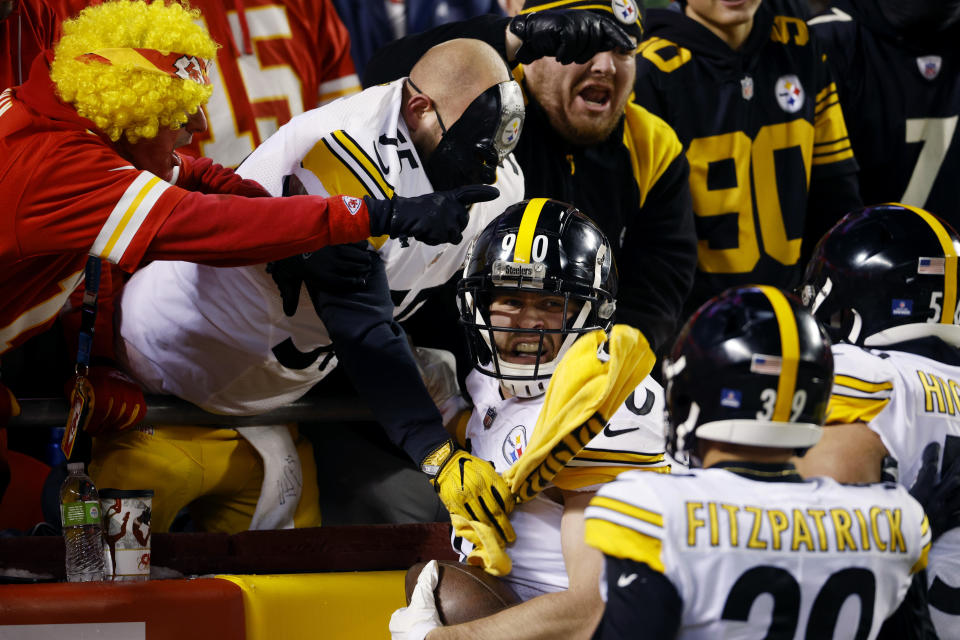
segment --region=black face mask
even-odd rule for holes
[[[954,25],[960,17],[960,0],[878,0],[878,5],[887,21],[898,31],[915,31],[925,29],[933,31],[942,31]]]
[[[512,80],[499,83],[489,88],[473,100],[457,121],[447,130],[437,114],[443,134],[439,143],[425,163],[424,168],[434,189],[440,191],[472,184],[490,184],[495,182],[497,165],[512,151],[518,141],[525,114],[521,90],[518,84]],[[419,92],[418,88],[410,82],[411,86]]]

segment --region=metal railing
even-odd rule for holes
[[[146,397],[147,410],[143,422],[149,424],[187,425],[198,426],[249,426],[279,424],[291,422],[357,422],[374,420],[372,412],[358,398],[342,397],[307,396],[287,405],[263,414],[244,416],[213,414],[174,396],[152,395]],[[69,408],[67,400],[60,398],[18,398],[22,413],[11,420],[8,426],[12,428],[63,426],[66,422]]]

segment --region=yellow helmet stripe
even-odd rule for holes
[[[514,250],[514,261],[520,263],[529,263],[535,234],[536,226],[542,209],[548,200],[547,198],[535,198],[530,200],[524,210],[517,236],[516,243]]]
[[[766,296],[772,305],[780,331],[781,349],[781,371],[779,376],[776,401],[772,421],[785,422],[790,420],[793,397],[795,393],[799,360],[799,338],[796,320],[792,308],[782,292],[773,287],[767,286],[758,287]]]
[[[949,233],[940,221],[929,213],[921,209],[907,205],[901,205],[919,215],[930,227],[938,238],[944,253],[945,259],[944,286],[944,297],[942,303],[941,324],[953,324],[957,301],[957,260],[958,256]]]

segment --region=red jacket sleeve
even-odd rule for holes
[[[183,196],[154,235],[144,255],[145,260],[182,260],[217,266],[236,266],[262,263],[300,253],[313,251],[327,245],[362,241],[370,235],[368,210],[363,200],[344,196],[296,196],[281,198],[249,198],[227,195],[208,195],[195,192],[179,193]]]
[[[196,158],[186,155],[178,154],[181,161],[180,174],[177,180],[176,185],[189,191],[204,193],[216,193],[238,195],[248,197],[267,197],[271,195],[256,181],[242,178],[232,170],[215,163],[210,158]]]

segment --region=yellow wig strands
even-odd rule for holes
[[[62,100],[73,105],[80,115],[92,121],[115,142],[124,134],[130,142],[156,137],[161,126],[176,130],[211,96],[212,88],[192,81],[124,66],[82,62],[76,57],[103,49],[128,47],[158,50],[164,54],[175,52],[206,59],[215,58],[217,46],[203,26],[199,12],[177,2],[126,0],[115,0],[86,8],[76,17],[63,23],[63,36],[55,48],[55,56],[51,69],[51,77]]]

